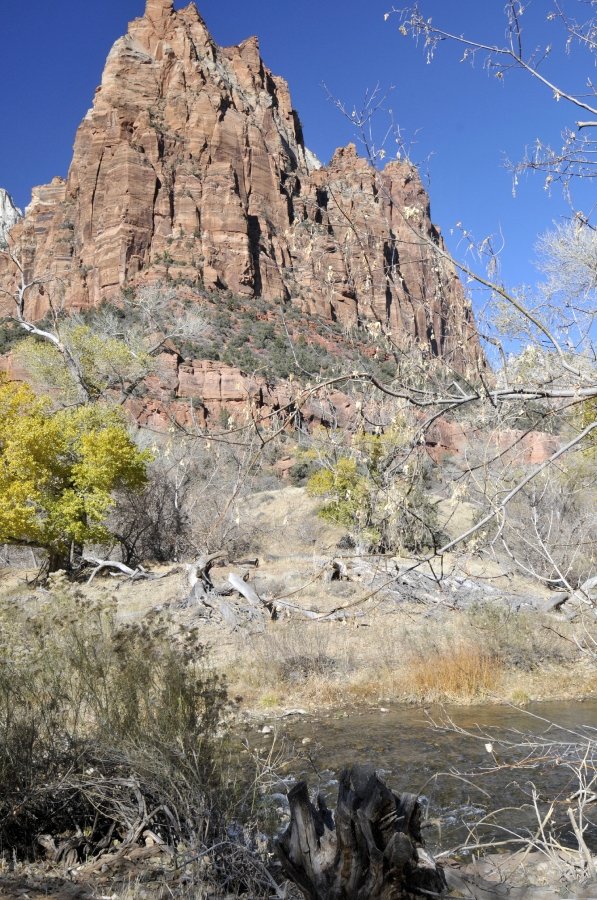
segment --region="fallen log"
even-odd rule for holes
[[[357,766],[340,774],[337,806],[335,816],[328,808],[321,793],[317,799],[317,808],[310,802],[307,784],[300,781],[288,794],[290,821],[288,828],[275,842],[275,851],[286,877],[297,885],[307,900],[399,900],[414,895],[425,897],[443,894],[447,888],[442,870],[424,849],[420,826],[421,811],[417,796],[409,793],[399,794],[387,787],[371,766]]]
[[[345,620],[347,616],[341,612],[322,613],[311,610],[273,598],[261,598],[257,593],[252,585],[236,574],[230,573],[228,580],[231,586],[248,601],[251,606],[265,608],[274,620],[277,610],[287,610],[298,614],[307,619],[324,621],[339,620]],[[348,618],[360,617],[364,615],[361,611],[352,611]]]
[[[231,573],[228,578],[229,583],[234,589],[236,591],[244,597],[251,606],[260,606],[265,604],[258,595],[252,585],[239,576],[233,573]]]
[[[189,581],[190,591],[185,600],[180,604],[180,608],[186,608],[205,601],[205,595],[216,591],[210,573],[211,569],[216,561],[224,559],[228,556],[223,550],[218,552],[204,557],[201,557],[194,562],[186,566]]]
[[[237,629],[239,623],[238,618],[231,606],[221,600],[218,605],[219,612],[225,622],[230,626],[233,631]]]
[[[240,595],[246,599],[250,606],[255,608],[266,609],[272,619],[276,619],[276,613],[275,608],[269,600],[261,598],[250,583],[236,574],[231,573],[228,580],[234,590],[236,590]]]
[[[189,584],[192,590],[199,580],[207,592],[215,589],[210,576],[210,571],[216,561],[223,558],[227,555],[223,550],[219,552],[200,558],[193,563],[187,566],[189,577]]]
[[[90,577],[87,582],[87,586],[91,584],[97,574],[102,570],[106,568],[113,568],[119,571],[110,574],[117,578],[119,574],[127,576],[132,581],[143,579],[154,580],[162,579],[181,570],[178,566],[165,573],[157,574],[149,572],[140,564],[135,570],[120,562],[111,560],[104,560],[90,556],[84,556],[83,561],[95,567]]]
[[[251,566],[255,568],[259,567],[260,562],[259,558],[255,557],[256,558],[251,558],[239,560],[230,560],[230,566],[242,566],[246,565]]]

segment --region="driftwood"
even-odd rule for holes
[[[219,598],[229,596],[234,592],[240,594],[250,606],[242,608],[242,612],[248,615],[249,620],[263,625],[263,619],[260,613],[267,611],[271,619],[275,620],[279,610],[285,610],[311,620],[332,621],[360,618],[365,615],[362,611],[353,609],[348,612],[336,611],[328,613],[311,610],[274,598],[260,596],[250,582],[248,572],[243,576],[231,572],[228,577],[229,588],[215,587],[210,576],[210,570],[216,561],[226,557],[225,553],[221,552],[201,559],[187,567],[191,589],[185,600],[180,604],[181,608],[197,606],[217,610],[225,621],[235,630],[239,623],[232,608],[227,604],[223,604]],[[258,560],[244,560],[246,564],[253,563],[258,564]]]
[[[350,578],[346,564],[338,560],[333,560],[332,563],[331,568],[326,574],[324,580],[327,582],[338,580],[350,580]]]
[[[285,610],[300,615],[306,619],[324,621],[344,621],[366,616],[362,611],[353,609],[346,612],[341,611],[328,613],[311,610],[274,598],[270,601],[272,606],[277,610]]]
[[[149,572],[140,564],[135,570],[120,562],[111,560],[103,560],[95,557],[85,556],[84,561],[95,567],[90,577],[87,582],[87,586],[91,584],[97,574],[102,570],[106,568],[113,568],[119,570],[115,573],[109,573],[117,578],[119,573],[126,576],[132,581],[144,579],[153,580],[159,580],[181,570],[178,566],[165,573],[157,574]]]
[[[262,601],[251,584],[236,574],[231,573],[228,578],[229,583],[234,589],[245,598],[250,605],[255,606],[259,606],[264,605],[264,601]]]
[[[259,558],[251,558],[239,560],[230,560],[230,565],[239,566],[243,566],[247,565],[255,568],[259,567],[260,562]]]
[[[201,558],[186,567],[189,573],[189,584],[192,589],[200,580],[206,591],[211,591],[215,589],[209,573],[216,562],[227,562],[227,554],[224,550]],[[249,565],[258,568],[259,564],[259,558],[252,558],[229,563],[232,565]]]
[[[230,627],[232,631],[248,627],[259,632],[264,631],[264,607],[252,588],[248,585],[238,576],[230,576],[231,586],[227,588],[214,586],[211,590],[206,589],[202,581],[197,579],[186,599],[180,604],[181,608],[197,607],[197,615],[208,618],[214,614]],[[233,601],[225,602],[224,598],[230,597],[236,590],[250,605],[243,605]]]
[[[355,562],[349,559],[337,559],[332,559],[330,567],[324,574],[324,581],[328,582],[337,581],[349,581],[359,583],[365,578],[373,578],[381,573],[376,566],[361,562]]]
[[[260,610],[266,610],[272,619],[276,619],[276,612],[275,608],[269,600],[260,598],[255,589],[248,581],[248,574],[243,578],[231,572],[228,579],[230,584],[250,605],[251,609],[249,618],[254,621],[256,618],[263,626],[263,620],[257,611]]]
[[[591,577],[582,584],[577,590],[570,592],[557,592],[554,597],[548,599],[542,608],[542,612],[549,612],[553,610],[562,611],[562,607],[569,601],[577,601],[577,608],[568,614],[567,618],[572,621],[579,616],[583,605],[593,607],[597,598],[597,577]]]
[[[410,895],[431,896],[444,894],[446,887],[443,871],[424,849],[420,827],[420,806],[416,795],[391,791],[379,777],[372,766],[355,766],[350,770],[343,770],[340,776],[337,809],[334,817],[321,794],[317,799],[317,808],[310,802],[307,784],[301,781],[288,794],[290,809],[290,822],[288,828],[275,842],[275,850],[286,877],[297,885],[307,900],[399,900]]]
[[[238,617],[231,606],[223,601],[218,603],[218,609],[224,621],[231,627],[233,631],[238,628],[239,622]]]
[[[201,557],[193,563],[187,566],[189,574],[189,584],[192,590],[200,580],[206,591],[212,591],[214,586],[210,576],[210,571],[216,561],[225,558],[227,554],[223,550],[205,557]]]
[[[217,561],[226,558],[226,553],[222,551],[198,559],[193,563],[186,566],[189,581],[190,591],[188,595],[181,605],[182,609],[205,601],[205,595],[215,592],[215,588],[210,573],[213,566]]]

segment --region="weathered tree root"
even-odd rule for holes
[[[416,795],[407,793],[399,794],[386,786],[372,766],[357,766],[341,772],[335,817],[327,807],[323,796],[319,794],[317,810],[310,801],[307,784],[301,781],[288,794],[291,818],[288,828],[275,842],[275,850],[286,877],[297,885],[308,900],[397,900],[411,896],[427,897],[447,893],[447,887],[443,872],[424,849],[420,827],[421,809]]]

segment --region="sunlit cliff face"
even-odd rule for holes
[[[338,151],[326,168],[305,147],[299,118],[292,106],[288,85],[262,64],[257,38],[250,38],[236,47],[220,48],[214,42],[194,4],[175,12],[171,0],[149,0],[146,11],[113,46],[92,106],[78,129],[68,177],[35,189],[24,219],[12,232],[30,277],[49,272],[59,274],[66,305],[77,310],[119,295],[122,285],[169,277],[213,289],[226,288],[247,299],[257,296],[299,304],[305,312],[351,326],[372,319],[388,329],[403,346],[419,341],[460,369],[481,356],[471,311],[453,267],[432,251],[442,240],[430,219],[429,200],[416,171],[407,162],[390,162],[380,174],[356,153],[354,145]],[[47,307],[47,298],[31,290],[29,315],[42,316]],[[0,262],[0,283],[10,286],[12,270],[6,260]]]

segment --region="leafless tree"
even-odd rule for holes
[[[439,45],[445,42],[455,42],[464,48],[463,61],[473,61],[482,56],[485,68],[500,80],[513,70],[522,70],[549,90],[556,101],[566,101],[582,118],[565,127],[562,134],[562,148],[556,151],[538,139],[533,150],[527,152],[523,160],[509,165],[515,176],[528,169],[546,172],[546,187],[556,180],[565,187],[568,197],[571,183],[579,179],[593,179],[597,173],[597,141],[585,135],[584,129],[597,127],[597,92],[590,75],[587,79],[587,93],[580,94],[552,81],[545,72],[545,64],[553,50],[553,43],[543,46],[537,43],[529,51],[523,25],[523,16],[529,4],[518,0],[507,0],[505,7],[507,22],[505,43],[496,43],[453,32],[448,28],[441,28],[427,15],[423,3],[400,9],[393,8],[386,16],[386,20],[395,15],[399,18],[400,30],[405,37],[409,34],[422,43],[428,60],[433,58]],[[578,0],[552,0],[547,19],[560,27],[566,51],[572,53],[575,46],[592,53],[597,52],[597,18],[594,14],[594,4]]]

